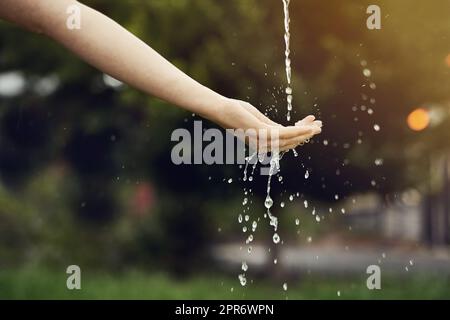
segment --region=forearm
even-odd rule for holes
[[[196,113],[217,123],[226,128],[241,129],[272,129],[276,127],[277,136],[283,149],[293,148],[315,134],[320,133],[322,125],[320,121],[314,121],[314,117],[307,117],[308,121],[300,121],[296,126],[282,127],[273,122],[248,103],[223,97],[192,79],[174,66],[146,44],[109,18],[98,12],[73,0],[0,0],[0,18],[7,20],[33,31],[45,34],[62,44],[92,65],[106,73],[134,87]],[[67,25],[68,14],[67,9],[75,4],[81,11],[81,29],[70,30]]]
[[[112,76],[136,88],[212,120],[218,122],[222,109],[229,106],[230,101],[192,79],[174,66],[154,50],[111,19],[100,13],[84,5],[72,0],[1,0],[11,7],[3,16],[7,19],[33,30],[42,32],[62,44],[70,50],[95,67]],[[74,4],[81,8],[81,30],[71,30],[66,27],[67,8]],[[26,18],[23,14],[24,6],[30,6],[34,7]]]

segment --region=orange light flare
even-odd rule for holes
[[[449,53],[445,59],[445,62],[448,67],[450,67],[450,55]]]
[[[407,118],[407,123],[409,128],[414,131],[422,131],[426,129],[429,126],[430,122],[430,116],[429,111],[423,108],[417,108],[410,113]]]

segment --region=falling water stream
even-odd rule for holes
[[[290,17],[289,10],[290,0],[282,0],[283,4],[284,12],[284,21],[285,33],[284,37],[285,43],[285,65],[287,81],[286,93],[287,97],[287,120],[290,121],[291,119],[292,104],[293,96],[292,94],[293,92],[291,85],[291,71],[290,48]]]
[[[292,102],[291,73],[290,46],[290,19],[289,10],[290,0],[282,0],[283,4],[284,18],[285,35],[284,36],[286,48],[285,51],[285,63],[287,82],[286,92],[287,96],[287,119],[289,122],[291,118]],[[280,242],[280,238],[277,232],[278,226],[278,218],[272,214],[271,209],[273,205],[273,200],[270,195],[271,187],[271,180],[274,173],[279,171],[280,167],[280,161],[281,157],[279,152],[272,152],[270,163],[269,173],[267,185],[267,195],[265,201],[265,206],[267,210],[266,216],[270,221],[270,225],[274,227],[273,241],[276,245]]]
[[[269,219],[269,224],[273,227],[274,231],[272,238],[274,244],[280,243],[281,239],[277,232],[278,230],[278,218],[272,214],[273,200],[270,195],[272,176],[280,170],[280,160],[282,157],[278,151],[272,151],[271,154],[269,171],[267,185],[267,194],[264,204],[267,211],[264,217]],[[285,65],[287,81],[287,86],[285,91],[287,96],[287,120],[291,121],[292,100],[293,100],[291,84],[291,71],[290,48],[290,23],[289,8],[290,0],[282,0],[284,12],[284,21],[285,33],[284,38],[286,47],[285,52]],[[251,181],[254,170],[258,162],[263,162],[264,155],[256,153],[246,159],[243,181]],[[242,286],[246,285],[247,281],[245,273],[248,269],[248,264],[244,261],[241,268],[244,273],[239,274],[238,278]],[[248,177],[247,172],[249,163],[255,160],[252,175]],[[254,232],[257,226],[257,222],[253,220],[252,227],[252,231]],[[248,244],[254,239],[252,234],[247,238],[246,243]],[[245,197],[243,203],[244,207],[248,201],[247,197]],[[285,291],[287,290],[287,285],[286,283],[282,286]],[[239,223],[242,223],[242,215],[239,215]],[[247,227],[243,227],[243,232],[247,231]],[[251,245],[248,249],[249,254],[251,251]],[[297,156],[297,154],[294,149],[294,155]]]
[[[272,155],[270,160],[270,164],[268,180],[267,187],[267,195],[265,201],[265,206],[267,210],[266,216],[270,221],[270,225],[274,227],[273,241],[275,244],[279,243],[280,239],[279,235],[277,234],[278,224],[278,218],[271,213],[271,209],[273,205],[273,201],[270,195],[271,187],[271,179],[275,172],[280,169],[280,156],[278,152],[277,152]]]
[[[270,164],[267,181],[266,197],[264,203],[266,210],[264,218],[269,220],[269,223],[273,230],[272,242],[276,245],[282,242],[278,232],[278,218],[273,214],[274,202],[271,196],[271,192],[272,176],[279,173],[280,167],[280,161],[285,153],[271,152]],[[287,82],[285,91],[287,99],[287,121],[291,121],[291,116],[293,95],[291,75],[290,44],[290,21],[289,10],[290,0],[282,0],[284,12],[285,67]],[[249,232],[246,242],[248,246],[247,252],[251,255],[252,249],[251,243],[254,239],[253,235],[257,228],[260,218],[251,221],[249,215],[245,214],[250,208],[251,201],[249,201],[248,196],[252,189],[244,189],[245,196],[242,203],[245,216],[239,214],[238,221],[241,223],[248,222],[249,226],[243,226],[243,233]],[[262,163],[266,155],[256,152],[249,156],[246,160],[244,171],[243,182],[247,181],[252,182],[254,173],[258,163]],[[370,93],[366,94],[362,94],[362,104],[359,108],[354,105],[352,109],[354,112],[361,111],[371,116],[374,114],[375,99],[370,97]],[[372,92],[376,89],[376,85],[371,79],[371,71],[367,66],[367,62],[363,59],[360,64],[363,68],[362,72],[367,82],[362,85],[363,88],[369,88]],[[311,210],[312,215],[317,223],[323,220],[325,216],[319,214],[315,207],[308,203],[308,200],[304,199],[303,204],[305,209]],[[246,275],[249,267],[246,261],[243,261],[241,267],[242,273],[238,277],[242,286],[246,286],[247,282]],[[360,130],[355,144],[362,144],[363,133]],[[304,180],[308,180],[311,176],[311,172],[305,168]],[[373,124],[373,130],[377,132],[381,130],[380,124]],[[376,158],[375,165],[379,166],[383,165],[383,159]],[[327,147],[331,142],[327,140],[323,140],[323,146]],[[300,225],[300,219],[296,217],[295,222],[296,227]],[[287,283],[283,283],[282,287],[284,291],[288,290]],[[338,212],[345,215],[346,211],[345,208],[341,208]],[[250,163],[253,167],[249,175],[247,171]],[[376,181],[372,180],[371,183],[374,188],[377,186]],[[339,202],[340,198],[336,193],[334,200]],[[285,208],[285,202],[280,202],[280,207]],[[294,195],[289,195],[289,201],[293,201]],[[348,148],[351,143],[345,143],[343,147]],[[312,236],[306,238],[308,242],[312,242]],[[283,179],[280,174],[278,181],[282,183]],[[336,169],[336,175],[340,175],[340,169]],[[274,257],[274,264],[278,264],[278,259]],[[330,207],[329,213],[337,212]],[[358,117],[354,117],[354,121],[358,122]],[[414,266],[411,259],[409,266]],[[337,143],[333,142],[333,146],[337,146]],[[296,157],[299,155],[293,150]],[[298,191],[295,196],[300,196]],[[325,183],[321,186],[325,189]],[[404,268],[408,272],[408,266]],[[340,296],[340,290],[336,293]]]

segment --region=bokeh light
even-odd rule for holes
[[[450,54],[448,54],[445,60],[447,66],[450,67]]]
[[[427,128],[430,122],[430,117],[429,113],[426,109],[422,108],[418,108],[413,111],[408,115],[407,119],[407,123],[410,129],[414,131],[421,131]]]

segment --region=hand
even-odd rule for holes
[[[322,122],[318,120],[313,116],[308,116],[302,120],[297,122],[294,126],[283,126],[271,120],[249,103],[239,100],[229,99],[221,118],[216,121],[226,128],[240,129],[246,134],[242,137],[253,149],[257,149],[260,152],[266,152],[275,148],[279,151],[285,151],[296,147],[303,144],[317,134],[321,133]]]

